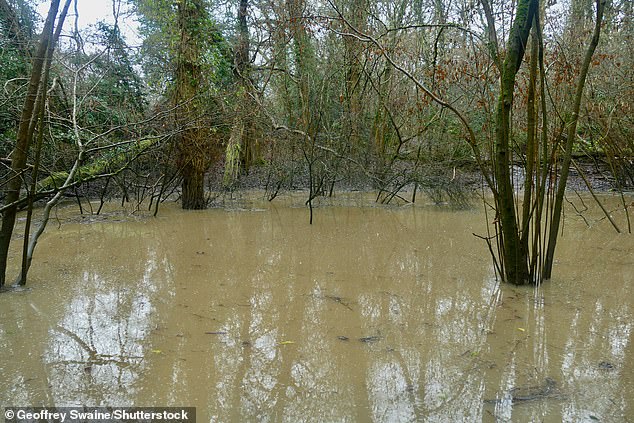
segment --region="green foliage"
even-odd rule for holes
[[[117,27],[113,27],[99,22],[96,32],[98,42],[106,48],[105,54],[95,53],[77,59],[85,62],[92,61],[91,66],[82,80],[83,89],[87,94],[83,101],[87,106],[85,111],[82,115],[82,126],[89,128],[94,132],[103,132],[113,127],[122,126],[143,116],[147,104],[143,90],[143,83],[135,70],[126,45]],[[115,131],[115,135],[124,137],[124,131]]]
[[[181,36],[177,19],[177,2],[169,0],[135,0],[141,23],[141,32],[144,38],[141,54],[142,58],[142,63],[148,86],[157,94],[164,95],[174,88],[173,83],[177,65],[177,49]],[[232,51],[216,22],[211,18],[209,13],[204,12],[199,19],[186,20],[186,29],[196,38],[201,60],[198,64],[205,80],[197,82],[208,91],[216,91],[230,82],[231,76]],[[203,5],[206,11],[210,8],[209,2],[203,1]]]
[[[19,1],[9,1],[10,11],[0,11],[0,83],[2,87],[0,94],[0,137],[13,139],[19,116],[19,109],[23,100],[24,90],[21,89],[26,81],[19,78],[28,78],[30,59],[28,55],[29,43],[33,37],[35,24],[35,14],[31,2]],[[0,155],[6,155],[5,148],[9,149],[5,142],[0,148]],[[16,82],[7,84],[11,80]]]
[[[0,77],[3,82],[13,78],[24,77],[26,74],[28,66],[28,59],[24,57],[23,52],[17,50],[8,44],[6,39],[0,39],[0,58],[1,62],[0,71]]]
[[[23,91],[21,88],[25,85],[25,80],[17,78],[24,78],[27,73],[27,62],[20,52],[5,44],[0,44],[0,83],[6,86],[4,89],[0,89],[0,102],[3,106],[0,109],[0,136],[9,137],[13,137],[19,116],[19,107],[22,100]],[[5,83],[10,80],[16,81],[12,83]],[[0,155],[2,150],[4,148],[0,147]]]
[[[32,1],[22,0],[7,0],[7,3],[11,10],[9,11],[0,10],[0,39],[3,39],[2,43],[8,43],[16,49],[23,51],[22,55],[30,49],[30,43],[33,39],[35,35],[36,24],[38,21],[38,16],[36,12]]]

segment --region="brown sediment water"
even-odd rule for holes
[[[482,209],[458,210],[430,205],[377,207],[364,195],[352,196],[316,208],[314,225],[309,225],[307,211],[295,197],[269,203],[254,197],[235,207],[188,212],[167,204],[157,218],[110,211],[103,216],[74,217],[74,209],[61,210],[61,226],[51,225],[39,243],[27,291],[0,294],[0,342],[4,357],[0,362],[0,405],[194,406],[200,422],[314,422],[595,421],[634,421],[634,349],[632,345],[634,260],[633,235],[617,234],[594,208],[585,212],[584,219],[568,209],[553,278],[539,288],[511,286],[497,282],[485,243],[471,234],[487,234]],[[617,199],[606,198],[615,209]]]

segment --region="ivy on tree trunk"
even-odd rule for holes
[[[182,209],[204,209],[206,205],[206,199],[204,193],[204,185],[205,175],[208,165],[208,141],[199,121],[201,112],[198,98],[199,86],[202,79],[201,54],[201,41],[206,13],[202,0],[184,0],[178,3],[178,26],[180,38],[176,58],[176,79],[175,102],[177,107],[176,112],[176,120],[180,130],[177,141],[178,147],[178,166],[180,170],[182,179]]]

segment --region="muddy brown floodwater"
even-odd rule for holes
[[[195,406],[201,422],[377,422],[578,421],[634,422],[634,368],[633,325],[634,237],[616,233],[590,204],[582,219],[569,207],[553,279],[539,289],[511,287],[496,281],[485,244],[471,233],[486,234],[482,207],[458,211],[431,205],[375,207],[367,197],[349,195],[335,204],[318,206],[312,227],[298,197],[268,203],[256,198],[243,200],[233,207],[188,213],[167,204],[157,219],[112,210],[103,216],[74,217],[75,208],[60,210],[61,227],[52,222],[38,248],[27,291],[0,294],[0,406],[50,405],[65,406]],[[605,198],[611,208],[617,207],[615,198]],[[614,216],[627,230],[622,213]]]

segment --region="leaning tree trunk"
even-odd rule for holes
[[[24,181],[23,175],[27,168],[27,158],[38,116],[37,101],[39,95],[44,95],[47,83],[44,79],[45,67],[50,66],[50,61],[46,61],[48,48],[54,48],[54,38],[53,34],[54,24],[59,8],[60,0],[52,0],[38,46],[34,56],[28,89],[24,105],[22,109],[15,147],[12,153],[11,168],[5,190],[5,204],[11,206],[3,212],[0,230],[0,286],[5,285],[8,256],[8,252],[15,224],[18,208],[17,204]],[[60,26],[64,21],[60,19]]]
[[[564,156],[561,167],[561,173],[558,184],[555,199],[553,214],[553,219],[549,231],[548,242],[543,274],[545,279],[549,279],[551,276],[555,250],[561,218],[563,206],[563,202],[572,155],[572,151],[576,134],[582,97],[591,61],[598,44],[599,40],[604,11],[607,0],[596,0],[597,9],[595,26],[591,42],[586,52],[577,84],[575,94],[574,101],[570,117],[567,123],[567,139],[565,147]]]
[[[34,250],[37,239],[46,225],[43,221],[41,224],[42,230],[35,233],[33,238],[33,242],[30,241],[30,232],[31,228],[37,180],[40,164],[42,147],[44,132],[44,120],[45,106],[47,99],[47,84],[55,45],[61,34],[62,27],[70,5],[71,0],[67,0],[62,10],[52,41],[49,45],[42,78],[42,84],[35,109],[37,116],[33,123],[34,127],[38,129],[38,133],[35,152],[34,166],[32,172],[32,180],[28,200],[27,211],[24,234],[22,261],[22,269],[14,284],[21,286],[26,285],[27,274],[31,264]]]

